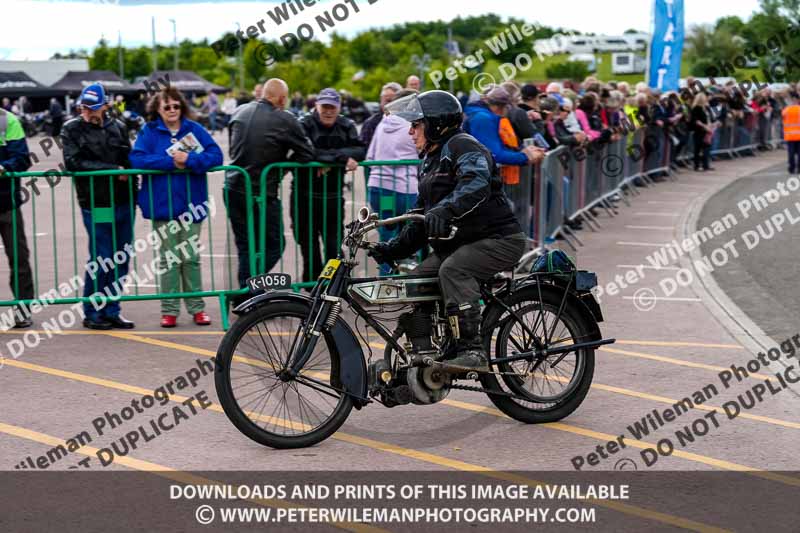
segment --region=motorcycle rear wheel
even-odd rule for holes
[[[534,369],[534,362],[522,360],[495,364],[494,360],[534,349],[533,341],[516,320],[508,318],[502,320],[492,334],[483,338],[489,357],[490,370],[499,374],[481,374],[482,385],[486,390],[501,391],[507,394],[487,394],[496,407],[511,418],[526,423],[545,423],[560,420],[574,412],[586,397],[592,382],[594,367],[594,349],[581,349],[567,353],[557,364],[553,365],[563,354],[550,355]],[[512,295],[506,303],[515,310],[537,337],[550,348],[566,346],[588,340],[596,329],[596,324],[592,323],[572,305],[567,301],[559,315],[562,300],[550,292],[543,292],[541,302],[531,298],[531,293]]]

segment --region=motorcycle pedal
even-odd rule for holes
[[[466,379],[470,380],[477,381],[479,380],[479,376],[478,372],[474,371],[471,371],[466,374]]]

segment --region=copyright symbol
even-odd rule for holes
[[[636,309],[640,311],[647,312],[653,309],[657,303],[656,294],[651,288],[640,288],[634,293],[633,302]]]
[[[260,43],[256,49],[254,54],[256,58],[259,62],[263,64],[267,67],[271,67],[273,65],[277,62],[274,56],[275,56],[277,51],[273,44],[267,43]]]
[[[614,154],[610,154],[603,159],[602,164],[602,170],[605,176],[610,177],[616,177],[620,176],[623,170],[623,161],[621,157]]]
[[[215,515],[214,509],[208,505],[201,505],[196,509],[195,516],[197,522],[202,525],[206,525],[210,524],[214,521]]]
[[[614,466],[614,470],[623,471],[638,470],[636,462],[631,459],[627,458],[623,458],[618,461]]]
[[[482,94],[496,84],[495,78],[489,73],[484,72],[479,74],[474,78],[473,83],[473,89],[480,94]]]

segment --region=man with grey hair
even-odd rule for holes
[[[415,75],[410,75],[407,79],[406,84],[406,88],[417,91],[421,91],[421,81],[419,77]]]
[[[376,129],[383,118],[385,105],[394,100],[397,93],[402,90],[402,86],[396,82],[390,82],[383,85],[380,95],[380,110],[367,119],[363,124],[360,135],[360,139],[366,147],[370,145]]]

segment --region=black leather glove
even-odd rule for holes
[[[373,258],[379,264],[390,264],[393,262],[394,258],[392,254],[392,247],[386,242],[380,242],[373,245],[368,249],[367,254],[368,256]]]
[[[448,222],[441,215],[432,209],[425,214],[425,224],[426,232],[429,238],[437,238],[448,237],[450,232]]]

